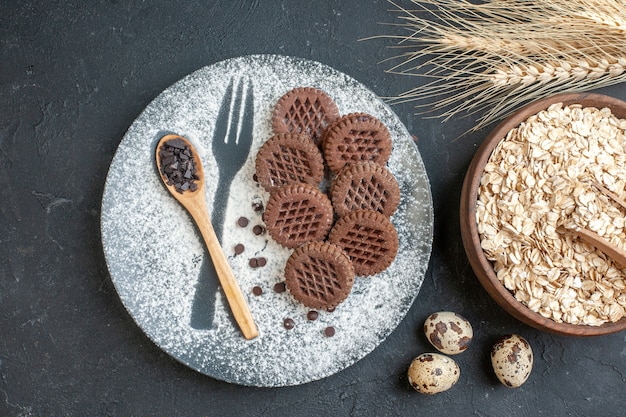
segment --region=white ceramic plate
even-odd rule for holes
[[[421,157],[409,133],[391,109],[366,87],[348,76],[320,63],[297,58],[272,55],[255,55],[231,59],[200,69],[168,88],[151,103],[132,125],[121,142],[110,168],[103,197],[101,226],[104,251],[112,280],[123,303],[133,318],[150,339],[171,356],[199,372],[232,383],[257,386],[281,386],[301,384],[331,375],[358,361],[379,345],[402,320],[419,292],[431,254],[433,226],[433,211],[429,183]],[[252,231],[253,225],[262,224],[261,214],[253,209],[253,202],[267,202],[268,194],[253,181],[255,155],[262,143],[271,136],[271,111],[277,100],[291,88],[308,85],[322,89],[336,101],[341,113],[364,112],[374,115],[387,125],[393,137],[393,151],[388,166],[400,183],[402,201],[392,220],[399,233],[399,252],[392,266],[376,277],[357,278],[351,294],[333,313],[321,311],[317,320],[306,320],[308,309],[294,300],[288,292],[273,292],[274,283],[283,282],[282,270],[290,251],[280,247],[265,235],[257,236]],[[222,244],[260,331],[260,337],[250,341],[244,339],[233,321],[221,291],[209,288],[215,281],[207,253],[193,222],[183,208],[168,194],[156,171],[154,158],[156,141],[165,133],[176,133],[192,140],[203,163],[207,180],[206,197],[210,212],[214,202],[227,197]],[[254,101],[253,143],[245,163],[232,182],[229,195],[215,195],[219,173],[212,152],[212,141],[220,105],[231,81],[242,79],[253,87]],[[264,257],[269,261],[263,268],[250,268],[249,258]],[[296,322],[295,328],[287,331],[282,324],[287,316]],[[234,257],[233,247],[242,242],[246,248],[243,254]],[[241,229],[236,220],[243,216],[251,220],[249,226]],[[337,333],[332,337],[325,337],[324,328],[333,326]],[[257,285],[263,289],[263,295],[254,296],[251,289]]]

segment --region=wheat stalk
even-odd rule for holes
[[[387,61],[398,61],[388,69],[389,73],[422,77],[431,81],[389,99],[391,103],[419,101],[416,107],[422,111],[429,111],[447,120],[461,113],[468,115],[484,111],[473,130],[477,130],[507,114],[523,103],[559,92],[576,92],[585,91],[626,81],[626,6],[617,0],[490,0],[477,4],[464,0],[410,0],[414,8],[410,9],[390,0],[401,23],[393,24],[407,30],[402,35],[387,36],[398,40],[394,48],[403,51]]]

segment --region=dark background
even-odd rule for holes
[[[401,34],[401,28],[381,24],[397,21],[387,1],[164,1],[0,1],[0,310],[0,416],[381,416],[431,415],[462,416],[617,416],[626,413],[626,334],[582,339],[541,333],[513,319],[488,298],[469,266],[461,242],[458,217],[459,196],[465,169],[489,128],[455,141],[476,119],[456,119],[445,123],[416,115],[411,103],[392,107],[415,137],[431,181],[435,215],[435,235],[431,261],[422,290],[405,320],[374,352],[349,368],[329,378],[296,387],[266,389],[235,386],[199,374],[172,359],[149,341],[122,306],[110,279],[102,251],[99,227],[101,197],[109,164],[126,130],[149,102],[164,89],[195,70],[224,59],[247,54],[272,53],[297,56],[322,62],[350,75],[382,97],[396,95],[423,82],[418,79],[387,74],[381,61],[394,55],[391,39],[359,40],[380,34]],[[409,388],[405,376],[408,364],[418,354],[432,350],[419,328],[431,312],[447,309],[464,314],[474,325],[475,339],[468,351],[456,357],[462,372],[459,381],[449,392],[425,397]],[[516,331],[528,339],[535,352],[535,367],[527,383],[513,390],[498,384],[489,363],[490,347],[499,336]],[[618,86],[600,91],[626,100],[626,87]]]

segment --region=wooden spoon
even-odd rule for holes
[[[194,220],[204,240],[218,276],[221,285],[234,317],[246,339],[252,339],[258,336],[258,331],[248,306],[214,231],[207,209],[204,190],[204,172],[198,154],[188,140],[180,136],[170,134],[161,138],[156,149],[156,162],[160,176],[164,184],[177,201],[184,206]],[[159,152],[162,144],[173,139],[180,139],[189,147],[193,155],[196,168],[196,173],[199,179],[195,181],[197,188],[193,191],[189,189],[181,193],[177,191],[174,185],[168,185],[168,178],[163,174]]]
[[[608,241],[596,233],[587,229],[581,228],[574,229],[561,226],[556,230],[561,233],[570,233],[576,236],[585,242],[593,246],[603,252],[611,259],[623,267],[626,267],[626,251]]]

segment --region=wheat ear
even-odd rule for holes
[[[430,81],[389,99],[393,103],[411,101],[420,101],[416,106],[421,112],[429,111],[446,120],[461,113],[468,115],[484,111],[473,130],[477,130],[506,115],[522,103],[558,92],[585,91],[626,81],[626,6],[616,0],[546,0],[539,2],[528,0],[490,0],[477,4],[464,0],[412,0],[413,8],[403,7],[391,1],[399,15],[400,24],[407,32],[393,37],[398,41],[394,48],[404,52],[389,59],[397,62],[388,69],[388,73],[422,77]]]

